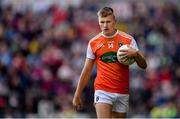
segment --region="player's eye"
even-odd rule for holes
[[[107,21],[106,23],[111,23],[111,21]]]

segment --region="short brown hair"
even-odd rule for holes
[[[105,8],[101,8],[97,13],[98,16],[102,17],[106,17],[110,15],[113,15],[113,9],[109,7],[103,7]]]

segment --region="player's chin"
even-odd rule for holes
[[[103,30],[103,32],[105,35],[109,35],[110,33],[110,31],[108,30]]]

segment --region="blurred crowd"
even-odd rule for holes
[[[93,82],[96,75],[96,68],[94,68],[88,85],[83,92],[83,97],[84,107],[79,113],[75,112],[72,106],[72,100],[76,85],[84,63],[88,41],[100,31],[98,25],[96,13],[99,8],[105,5],[111,6],[116,10],[117,18],[117,28],[130,34],[135,38],[140,49],[145,56],[149,67],[144,71],[139,68],[134,63],[130,68],[130,85],[131,89],[130,96],[130,104],[128,117],[180,117],[180,87],[179,85],[180,73],[180,11],[179,6],[180,2],[175,2],[169,1],[158,3],[146,3],[147,1],[136,2],[126,1],[115,1],[111,3],[101,3],[97,4],[92,0],[83,1],[78,7],[71,6],[62,7],[56,3],[36,11],[31,8],[20,10],[15,9],[13,5],[0,6],[0,94],[0,117],[84,117],[95,117],[95,113],[93,105]]]

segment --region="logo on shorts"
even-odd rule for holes
[[[100,101],[99,100],[99,96],[96,97],[96,102]]]

